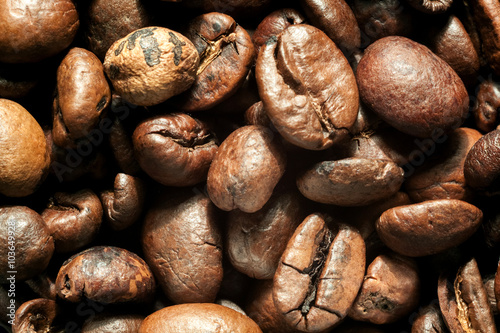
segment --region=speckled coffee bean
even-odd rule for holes
[[[420,203],[392,208],[384,212],[376,222],[376,226],[379,237],[389,248],[401,254],[412,257],[424,256],[438,253],[463,243],[480,227],[483,215],[481,210],[467,202],[454,199],[442,199],[440,200],[431,200]]]
[[[269,129],[261,126],[249,125],[240,128],[229,135],[221,145],[210,167],[207,180],[207,188],[210,198],[216,206],[223,210],[228,211],[238,208],[242,211],[249,213],[255,212],[262,208],[271,196],[274,188],[284,173],[286,162],[286,156],[279,140]]]
[[[443,60],[431,52],[428,48],[405,37],[392,36],[380,39],[372,44],[366,49],[363,57],[358,65],[356,74],[360,95],[364,103],[386,122],[402,132],[419,137],[431,137],[437,130],[447,132],[461,125],[468,111],[468,94],[462,81],[453,69]]]
[[[139,333],[163,332],[167,333],[180,332],[203,333],[208,332],[231,333],[263,333],[255,322],[248,317],[236,311],[218,304],[204,303],[194,303],[170,306],[155,312],[147,317],[140,326]]]
[[[70,252],[80,249],[91,242],[97,235],[102,222],[103,210],[101,202],[96,194],[90,188],[72,193],[68,193],[58,192],[50,199],[46,209],[41,214],[55,241],[55,247],[57,252]]]
[[[89,136],[91,131],[98,126],[101,119],[111,100],[111,92],[103,71],[103,67],[100,61],[93,53],[81,48],[72,48],[61,63],[57,71],[57,83],[56,94],[53,105],[53,140],[58,146],[65,147],[76,147],[76,140],[83,139]]]
[[[4,32],[0,35],[0,62],[15,63],[37,62],[54,55],[62,51],[71,44],[79,27],[79,17],[73,1],[69,0],[51,0],[41,1],[20,0],[16,1],[3,1],[0,10],[0,31]]]
[[[472,147],[467,154],[464,165],[464,174],[466,182],[468,185],[475,189],[490,192],[497,191],[500,186],[500,165],[498,162],[500,159],[500,130],[496,129],[488,133],[479,139]]]
[[[2,171],[0,175],[0,193],[7,196],[16,197],[22,197],[32,194],[44,180],[49,170],[50,158],[50,154],[42,128],[29,112],[18,103],[5,99],[0,99],[0,123],[2,124],[0,132],[0,153],[2,157]]]
[[[127,250],[115,247],[96,246],[76,254],[64,262],[57,275],[56,284],[57,293],[60,298],[72,302],[78,302],[85,298],[94,302],[103,303],[146,302],[151,300],[155,290],[155,280],[151,271],[142,258]]]
[[[28,207],[20,206],[7,206],[5,207],[0,207],[0,238],[1,242],[0,251],[0,280],[5,281],[10,276],[9,272],[16,271],[15,276],[16,281],[26,280],[40,274],[48,265],[54,251],[54,241],[47,226],[40,215]]]
[[[105,71],[118,94],[128,101],[136,105],[149,106],[158,104],[188,89],[195,80],[199,62],[199,55],[193,44],[185,37],[179,33],[163,27],[147,27],[133,32],[125,37],[114,42],[106,54],[104,65]]]

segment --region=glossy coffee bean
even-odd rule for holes
[[[13,321],[12,330],[13,333],[44,332],[55,332],[62,328],[55,326],[54,322],[60,311],[59,307],[54,300],[52,300],[41,298],[28,301],[22,304],[17,310]]]
[[[135,155],[142,169],[152,178],[161,184],[168,186],[188,186],[197,184],[205,180],[211,163],[217,151],[218,147],[214,136],[206,124],[185,114],[176,113],[153,117],[142,122],[138,125],[133,134],[133,140]]]
[[[481,210],[467,202],[454,199],[443,199],[439,200],[431,200],[420,203],[392,208],[384,212],[376,222],[377,233],[382,241],[391,249],[401,254],[412,257],[424,256],[438,253],[463,243],[478,229],[482,221],[483,214]]]
[[[85,139],[89,136],[92,130],[98,127],[99,123],[111,101],[111,92],[107,81],[104,75],[102,63],[93,53],[81,48],[72,48],[61,63],[57,71],[57,82],[56,95],[53,105],[53,139],[56,145],[63,147],[75,147],[76,140]]]
[[[87,320],[81,329],[81,333],[112,333],[116,332],[127,333],[137,333],[141,324],[145,317],[141,315],[127,314],[99,314],[96,316],[94,316]]]
[[[488,133],[479,139],[472,147],[467,154],[464,165],[464,174],[466,183],[474,189],[488,192],[491,191],[493,192],[497,190],[499,186],[499,181],[500,169],[497,161],[500,157],[500,146],[498,143],[500,139],[500,130],[497,129]]]
[[[4,1],[0,9],[0,31],[4,32],[0,38],[0,47],[2,51],[0,55],[0,62],[15,63],[37,62],[57,54],[69,46],[73,40],[79,27],[79,15],[72,0],[49,0],[41,2],[35,2],[27,0],[19,1]]]
[[[40,215],[28,207],[22,206],[5,206],[0,208],[0,238],[2,242],[0,248],[0,278],[4,281],[13,274],[14,274],[16,281],[20,281],[29,279],[41,273],[48,265],[54,251],[54,241],[48,228]]]
[[[107,52],[104,63],[104,68],[106,73],[117,93],[130,102],[137,105],[148,106],[159,104],[176,95],[188,89],[195,81],[196,73],[199,63],[199,55],[193,44],[185,37],[179,33],[163,27],[148,27],[137,30],[114,42]]]
[[[155,288],[155,280],[149,267],[139,256],[127,250],[115,247],[97,246],[85,250],[72,256],[62,265],[57,276],[56,283],[57,294],[61,299],[73,302],[78,302],[85,299],[100,303],[146,302],[152,299]]]
[[[332,232],[327,225],[326,217],[316,214],[310,214],[299,226],[288,243],[274,277],[273,298],[277,309],[284,316],[287,323],[303,332],[321,332],[333,327],[344,319],[356,296],[363,280],[365,265],[365,244],[357,230],[347,225],[337,225]]]
[[[219,290],[223,276],[222,263],[222,239],[218,224],[218,219],[215,207],[206,196],[195,189],[186,189],[161,195],[148,211],[144,221],[141,239],[145,258],[152,269],[162,289],[169,299],[176,303],[213,302]]]
[[[138,333],[162,332],[166,333],[183,332],[201,333],[208,332],[233,333],[263,333],[255,322],[248,317],[236,311],[218,304],[204,303],[194,303],[192,304],[183,304],[171,306],[157,311],[150,315],[144,320],[139,329]]]
[[[288,141],[300,147],[313,150],[326,149],[347,136],[356,119],[359,103],[357,87],[352,70],[343,54],[323,31],[308,25],[300,24],[290,26],[278,37],[269,39],[262,48],[256,64],[256,77],[260,95],[267,113],[278,132]]]
[[[49,203],[41,215],[55,241],[55,248],[57,252],[69,252],[78,250],[87,245],[96,237],[102,222],[103,210],[101,202],[96,194],[91,189],[86,189],[73,193],[67,193],[59,192],[49,199]]]
[[[475,119],[475,123],[478,129],[484,132],[489,132],[495,129],[499,122],[498,119],[498,110],[500,107],[500,84],[492,79],[488,79],[480,83],[477,92],[477,98],[474,104],[472,111]]]
[[[286,155],[277,136],[268,129],[261,126],[250,125],[239,128],[228,136],[221,145],[209,169],[207,180],[207,189],[210,198],[217,207],[228,212],[237,208],[246,213],[256,212],[264,206],[271,196],[274,188],[283,174],[286,162]]]
[[[418,137],[430,137],[437,131],[447,132],[461,125],[468,111],[468,94],[461,79],[447,63],[433,53],[426,47],[405,37],[392,36],[380,39],[372,44],[366,49],[363,57],[359,63],[356,74],[360,95],[364,103],[386,122],[400,131]]]
[[[433,0],[429,1],[423,0],[406,0],[410,5],[416,9],[427,14],[441,14],[449,10],[454,0]]]
[[[420,310],[412,326],[411,333],[444,333],[449,332],[443,320],[439,306],[437,304],[433,304],[427,306]]]
[[[16,197],[23,197],[31,194],[41,185],[48,173],[50,161],[50,153],[48,149],[43,131],[39,124],[27,110],[17,103],[6,99],[0,99],[0,121],[2,124],[0,135],[0,152],[2,156],[2,171],[0,175],[0,193],[7,196]]]

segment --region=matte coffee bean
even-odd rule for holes
[[[499,142],[500,138],[500,130],[497,129],[488,133],[479,139],[472,147],[467,154],[464,165],[464,174],[466,182],[468,185],[477,190],[488,191],[496,191],[500,185],[499,183],[500,169],[498,162],[500,158],[500,146]]]
[[[327,161],[316,164],[307,170],[297,178],[297,186],[303,195],[312,200],[322,203],[344,206],[358,206],[367,205],[391,196],[397,192],[403,182],[404,171],[393,162],[389,160],[375,159],[348,158],[335,161]]]
[[[167,115],[153,117],[142,122],[138,125],[133,134],[133,140],[135,155],[142,169],[152,178],[159,183],[168,186],[188,186],[197,184],[205,180],[211,163],[217,151],[218,147],[214,136],[206,124],[185,114],[177,113],[172,113]]]
[[[0,175],[0,193],[7,196],[16,197],[22,197],[32,194],[41,185],[48,173],[50,161],[50,154],[42,128],[29,112],[18,103],[5,99],[0,99],[0,122],[2,125],[0,133],[0,153],[2,157],[2,171]]]
[[[60,298],[72,302],[80,302],[83,298],[96,302],[110,304],[132,302],[147,302],[151,300],[156,286],[153,274],[142,258],[127,250],[115,247],[103,246],[95,246],[74,255],[64,262],[57,275],[56,284],[57,293]]]
[[[247,213],[256,212],[264,206],[271,196],[274,188],[283,175],[286,162],[286,155],[278,138],[267,128],[261,126],[249,125],[240,128],[230,134],[221,145],[209,169],[207,180],[207,189],[210,198],[217,207],[228,212],[236,208]]]
[[[107,52],[104,63],[104,69],[118,94],[128,101],[136,105],[149,106],[158,104],[188,89],[195,80],[199,62],[199,55],[193,44],[184,36],[179,33],[163,27],[147,27],[135,31],[114,42]]]
[[[255,322],[248,317],[236,311],[218,304],[204,303],[194,303],[170,306],[155,312],[147,317],[140,326],[139,333],[162,332],[166,333],[183,332],[201,333],[208,332],[233,333],[263,333]]]
[[[215,207],[205,195],[193,189],[163,194],[150,208],[145,218],[141,237],[142,245],[146,260],[152,269],[162,289],[169,299],[176,303],[214,302],[223,278],[222,261],[222,239]]]
[[[352,70],[343,54],[323,31],[308,25],[300,24],[290,26],[277,37],[269,39],[259,54],[256,66],[256,77],[260,95],[267,113],[278,132],[288,141],[300,147],[313,150],[327,149],[347,136],[356,119],[359,103],[358,90]]]
[[[17,310],[13,321],[12,330],[13,333],[43,332],[58,332],[62,327],[56,327],[54,322],[60,311],[59,307],[54,300],[52,300],[41,298],[28,301],[22,304]]]
[[[335,326],[344,319],[356,296],[363,280],[365,265],[365,244],[357,230],[347,225],[337,225],[333,231],[327,226],[328,218],[318,214],[310,214],[299,226],[288,243],[274,277],[273,298],[277,309],[282,314],[289,325],[303,332],[322,332]]]
[[[472,111],[475,119],[475,123],[478,129],[484,132],[489,132],[495,129],[499,122],[498,115],[500,107],[500,84],[492,79],[487,79],[479,84],[476,101],[475,102]]]
[[[11,275],[7,272],[16,271],[15,276],[16,281],[20,281],[29,279],[41,273],[48,265],[54,251],[54,241],[48,228],[39,214],[28,207],[22,206],[5,206],[0,208],[0,238],[1,242],[0,251],[0,277],[3,282]]]
[[[74,193],[57,192],[51,197],[47,206],[41,215],[55,241],[55,248],[57,252],[69,252],[78,250],[87,245],[96,237],[102,222],[103,210],[101,202],[96,194],[91,189],[85,189]]]
[[[480,209],[464,201],[453,199],[443,199],[439,200],[430,200],[420,203],[392,208],[384,212],[376,222],[377,233],[382,241],[391,249],[401,254],[412,257],[424,256],[438,253],[463,243],[478,229],[482,221],[483,214]]]
[[[111,92],[107,81],[104,75],[102,63],[93,53],[81,48],[72,48],[61,63],[57,71],[57,82],[56,95],[53,105],[53,140],[58,146],[76,148],[76,140],[85,139],[89,136],[91,131],[97,127],[107,108],[111,100]]]
[[[3,33],[0,37],[0,47],[2,51],[0,55],[0,62],[15,63],[37,62],[61,52],[71,44],[79,27],[79,17],[73,1],[69,0],[49,0],[41,2],[35,2],[28,0],[21,0],[17,1],[4,1],[0,9],[0,29]]]
[[[412,325],[411,333],[444,333],[449,332],[443,320],[439,306],[436,304],[432,304],[425,307],[419,311],[418,315]]]
[[[117,332],[126,333],[137,333],[141,324],[144,319],[144,316],[136,314],[99,314],[92,317],[86,321],[81,330],[81,333],[113,333]]]
[[[428,48],[405,37],[391,36],[380,39],[372,44],[366,49],[363,57],[358,65],[356,73],[360,96],[364,103],[386,122],[395,128],[404,133],[423,138],[432,136],[437,131],[447,132],[461,125],[467,114],[469,97],[462,80],[446,62],[431,52]]]

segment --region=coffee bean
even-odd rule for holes
[[[430,1],[420,0],[407,0],[410,5],[416,9],[427,14],[441,14],[445,12],[449,9],[453,2],[453,0],[434,0]]]
[[[60,311],[59,307],[54,300],[50,300],[42,298],[38,298],[29,301],[22,304],[17,310],[13,321],[12,330],[13,333],[38,332],[54,332],[61,328],[55,327],[54,322]]]
[[[495,129],[499,122],[498,119],[498,110],[500,107],[500,85],[496,82],[494,80],[488,79],[479,84],[477,95],[477,99],[472,110],[475,120],[476,126],[482,131],[489,132]]]
[[[464,165],[464,174],[466,182],[468,185],[475,189],[488,192],[495,192],[499,186],[499,180],[500,170],[497,161],[500,156],[500,151],[498,141],[500,138],[500,130],[494,130],[481,137],[472,147],[467,154]]]
[[[439,306],[437,304],[433,304],[427,306],[419,311],[418,315],[413,323],[411,333],[442,333],[449,332],[443,320]]]
[[[131,333],[137,333],[140,326],[145,317],[137,314],[99,314],[86,321],[82,328],[81,333],[110,333],[114,332]]]

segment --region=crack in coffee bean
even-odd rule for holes
[[[231,45],[234,49],[237,54],[239,54],[236,44],[236,34],[234,30],[236,26],[233,24],[231,27],[230,31],[220,35],[214,40],[209,40],[204,36],[198,33],[196,33],[207,45],[207,46],[200,56],[200,65],[197,71],[197,75],[200,75],[213,61],[219,57],[223,50],[227,45]]]

